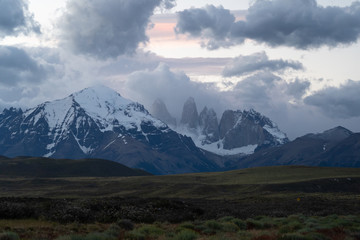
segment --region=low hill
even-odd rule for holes
[[[355,133],[350,136],[342,141],[334,147],[328,151],[319,156],[318,160],[319,160],[321,166],[325,166],[356,167],[360,167],[360,133]]]
[[[107,177],[114,176],[118,177],[139,176],[145,176],[150,174],[142,170],[130,168],[118,163],[112,161],[97,159],[83,159],[79,160],[59,159],[54,159],[33,157],[0,158],[0,176],[15,177],[59,178],[64,177]]]
[[[280,146],[261,150],[245,158],[239,160],[227,168],[231,169],[265,166],[288,165],[320,166],[335,167],[360,167],[360,133],[354,133],[340,126],[318,134],[308,134],[298,138],[293,141]]]

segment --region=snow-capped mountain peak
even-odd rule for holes
[[[136,128],[138,130],[142,129],[140,126],[142,122],[150,122],[158,127],[167,127],[164,123],[152,117],[143,105],[124,98],[117,92],[107,87],[101,85],[98,86],[87,88],[71,95],[75,102],[79,104],[81,108],[85,110],[86,114],[93,118],[102,131],[112,130],[115,127],[124,126],[127,130]]]
[[[98,126],[100,131],[111,131],[115,127],[123,127],[128,130],[133,129],[141,130],[140,126],[142,122],[150,122],[159,127],[166,127],[166,125],[160,121],[152,117],[146,109],[142,105],[124,98],[117,92],[107,87],[99,85],[101,86],[90,87],[75,93],[63,99],[45,103],[26,111],[25,114],[27,117],[31,117],[31,122],[35,124],[40,118],[45,117],[50,130],[67,127],[71,124],[74,119],[77,118],[77,125],[87,117],[90,117]],[[75,113],[85,115],[80,118]]]
[[[42,132],[47,135],[47,139],[42,141],[46,149],[44,156],[48,157],[53,155],[60,144],[70,138],[72,138],[84,154],[88,154],[92,152],[97,144],[95,136],[99,134],[98,132],[116,131],[120,133],[131,131],[137,135],[142,135],[144,139],[148,140],[147,135],[142,128],[146,125],[150,125],[162,131],[168,131],[167,125],[157,119],[152,117],[143,105],[124,98],[117,92],[105,86],[94,86],[72,94],[66,98],[44,103],[34,108],[25,111],[20,132],[26,133],[31,132]]]
[[[120,94],[113,90],[107,87],[101,85],[97,85],[99,86],[90,87],[70,95],[86,112],[92,114],[92,115],[96,114],[100,117],[104,118],[108,115],[115,112],[119,109],[125,109],[128,104],[134,103],[127,99],[123,98]]]

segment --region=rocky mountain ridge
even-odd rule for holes
[[[165,104],[162,100],[158,98],[158,99],[155,100],[151,107],[151,114],[156,118],[160,120],[168,125],[172,127],[176,127],[177,125],[177,123],[176,118],[172,117],[170,113],[169,113]]]
[[[162,174],[211,171],[217,170],[217,165],[208,159],[204,155],[194,144],[190,138],[177,133],[169,128],[166,124],[150,115],[143,105],[126,99],[113,90],[103,86],[97,86],[82,90],[63,99],[41,104],[34,108],[24,111],[17,109],[6,109],[0,116],[0,155],[11,157],[20,156],[41,156],[45,157],[77,159],[84,158],[99,158],[112,160],[123,164],[129,167],[143,169],[154,174]]]
[[[283,144],[289,141],[285,133],[281,132],[275,123],[268,118],[264,116],[252,109],[242,111],[226,110],[223,114],[219,122],[215,111],[211,108],[205,106],[199,115],[194,98],[190,97],[185,101],[182,112],[182,116],[179,124],[174,129],[179,132],[190,137],[198,147],[213,153],[220,155],[250,154],[259,149],[264,148],[271,147]]]

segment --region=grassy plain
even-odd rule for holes
[[[41,197],[60,198],[69,197],[73,198],[92,197],[129,197],[152,198],[176,198],[218,200],[238,200],[253,194],[258,195],[270,193],[274,195],[286,193],[287,194],[303,192],[324,194],[328,193],[347,192],[359,193],[360,168],[328,168],[293,166],[277,166],[246,169],[225,172],[187,174],[160,176],[122,177],[80,177],[58,178],[18,178],[0,177],[0,197]]]
[[[84,177],[48,178],[0,177],[0,219],[0,240],[23,239],[56,239],[60,240],[103,239],[235,239],[255,240],[340,239],[360,239],[360,170],[353,168],[327,168],[293,166],[265,167],[224,172],[188,174],[163,176],[121,177]]]

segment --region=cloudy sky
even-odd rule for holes
[[[102,84],[111,87],[124,96],[150,107],[155,98],[163,99],[172,115],[179,117],[184,101],[191,96],[195,98],[199,112],[205,105],[215,109],[219,118],[225,109],[254,109],[271,118],[292,139],[310,132],[319,132],[340,125],[356,132],[360,132],[360,67],[359,63],[360,49],[360,1],[346,0],[225,0],[219,1],[191,0],[0,0],[0,109],[11,106],[29,108],[43,102],[65,97],[75,91],[97,84]]]

